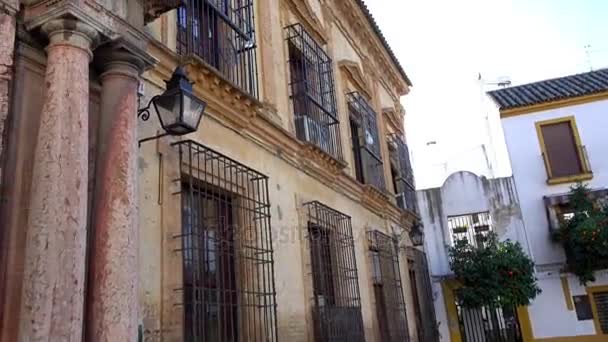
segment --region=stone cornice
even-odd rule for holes
[[[404,126],[403,115],[399,114],[395,108],[393,107],[387,107],[389,108],[384,108],[383,107],[382,112],[390,125],[395,131],[401,134],[403,134]]]
[[[301,24],[303,24],[307,31],[312,34],[315,39],[318,43],[322,45],[326,44],[328,40],[327,37],[328,35],[325,27],[321,21],[316,15],[306,0],[288,0],[288,5],[289,3],[291,9],[295,9],[295,14],[299,19]]]
[[[368,53],[362,53],[361,55],[367,55],[371,56],[370,60],[374,63],[376,70],[384,70],[384,72],[399,95],[403,95],[407,94],[409,87],[404,79],[403,81],[396,67],[386,52],[382,43],[373,30],[367,19],[357,4],[352,0],[346,0],[342,1],[329,1],[324,3],[331,8],[332,15],[338,19],[334,22],[344,28],[350,39],[356,42],[352,46],[365,46]]]
[[[348,60],[342,60],[338,62],[338,69],[342,72],[353,82],[360,92],[364,94],[366,98],[371,98],[372,92],[369,86],[369,81],[361,69],[358,63]]]
[[[24,21],[26,29],[31,31],[39,29],[42,25],[54,19],[67,18],[73,18],[92,27],[98,33],[99,37],[98,43],[103,44],[108,42],[121,41],[123,45],[129,46],[130,51],[145,51],[150,37],[144,33],[143,27],[135,27],[119,16],[93,0],[43,0],[30,5],[26,6],[23,12]]]

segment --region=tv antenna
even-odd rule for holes
[[[586,60],[589,67],[590,71],[593,71],[593,68],[591,60],[591,46],[590,44],[586,44],[584,47],[586,56]]]

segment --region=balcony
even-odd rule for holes
[[[177,53],[183,56],[193,56],[201,61],[207,66],[213,69],[222,77],[233,85],[254,98],[258,99],[258,76],[256,60],[256,50],[253,0],[187,0],[185,4],[178,9],[177,18]]]
[[[404,210],[409,210],[417,214],[419,213],[417,202],[413,172],[409,156],[409,150],[402,136],[398,134],[390,134],[388,137],[388,143],[392,169],[393,169],[393,177],[397,206]]]
[[[290,96],[294,112],[296,131],[297,138],[312,144],[337,160],[343,161],[340,137],[339,122],[337,118],[337,111],[332,61],[321,46],[308,34],[300,24],[294,24],[285,28],[286,40],[288,45],[290,78]]]

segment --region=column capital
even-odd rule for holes
[[[119,39],[110,43],[104,45],[95,50],[95,60],[94,64],[100,69],[102,78],[108,75],[115,75],[120,74],[123,76],[138,77],[146,70],[156,64],[157,60],[150,55],[144,50],[130,43],[123,39]]]
[[[49,39],[49,43],[46,49],[58,46],[69,46],[78,48],[84,50],[89,55],[89,59],[93,58],[92,47],[98,38],[98,32],[91,26],[81,21],[74,19],[52,19],[42,25],[41,30]]]

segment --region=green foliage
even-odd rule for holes
[[[574,211],[574,216],[561,227],[558,236],[559,240],[563,243],[567,258],[568,270],[577,276],[582,285],[595,281],[594,271],[602,269],[608,268],[608,207],[602,206],[598,203],[593,201],[589,195],[589,188],[585,185],[579,183],[571,190],[571,204]]]
[[[483,246],[475,247],[462,240],[449,249],[450,265],[462,287],[459,291],[459,297],[462,306],[472,308],[484,306],[513,306],[528,305],[541,291],[536,282],[537,280],[534,275],[534,263],[523,251],[520,244],[509,241],[500,242],[495,234],[490,233]]]

